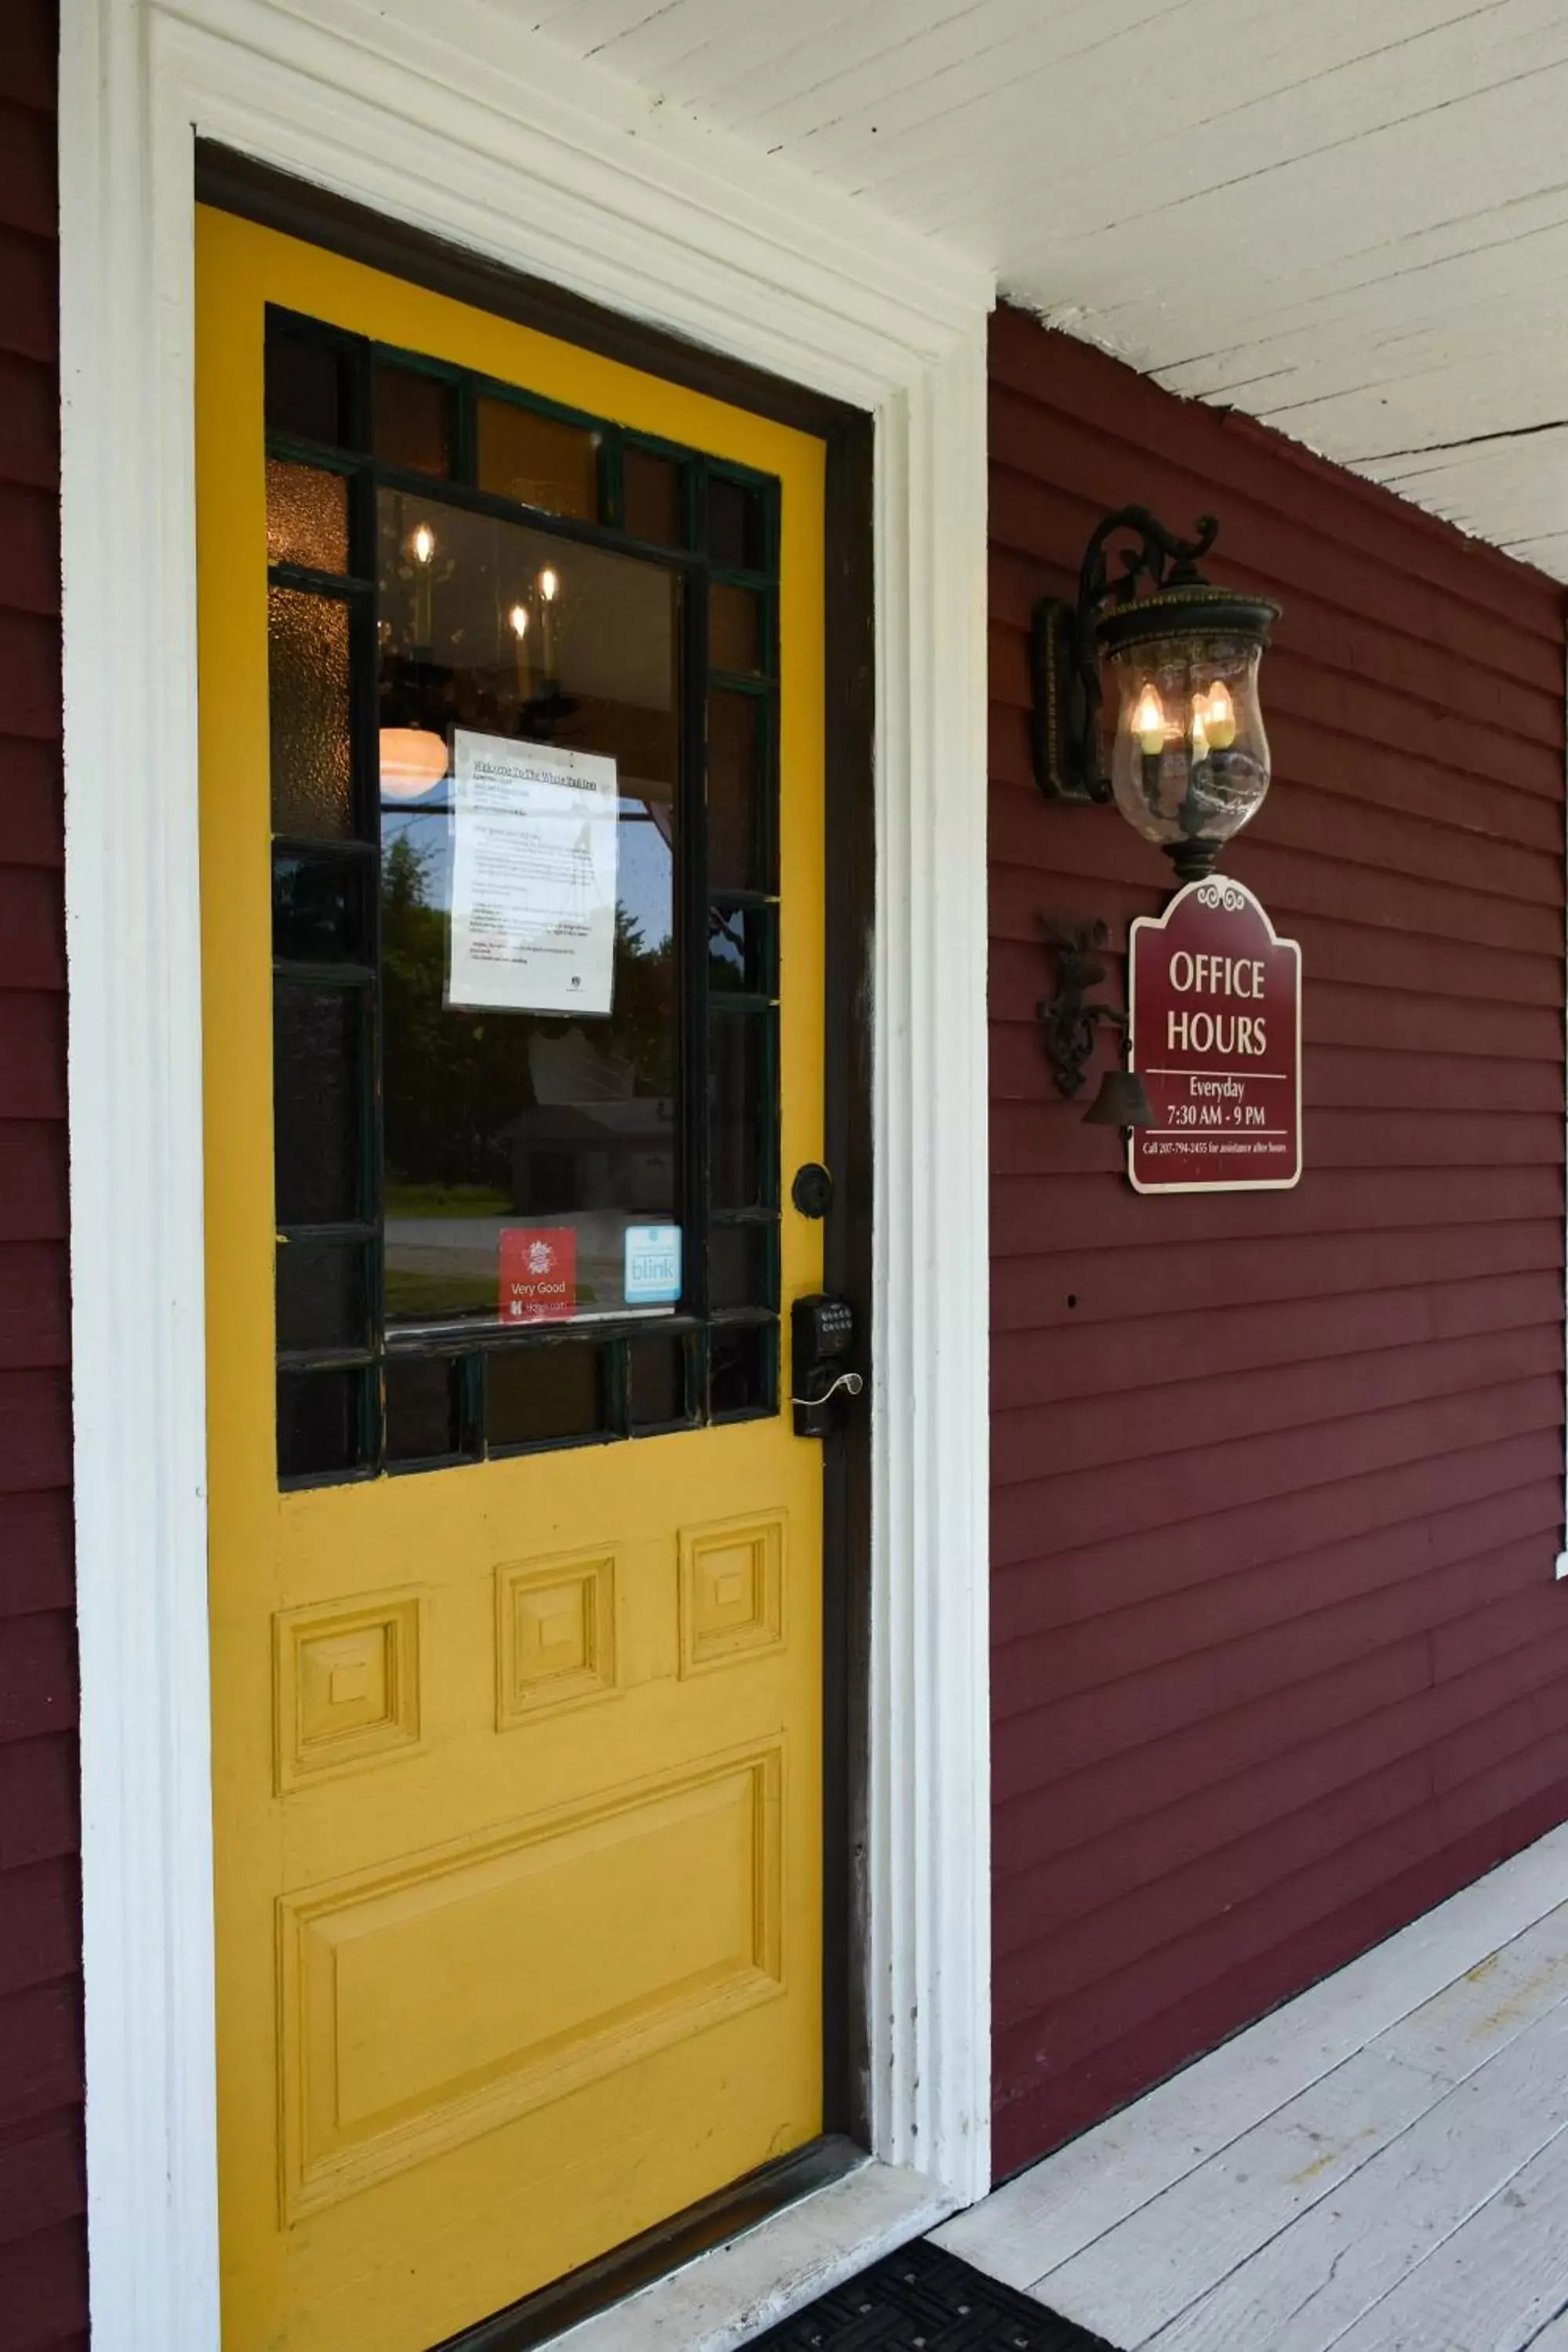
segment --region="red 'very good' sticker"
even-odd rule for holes
[[[500,1317],[503,1323],[526,1323],[571,1318],[576,1310],[576,1231],[571,1227],[502,1228],[500,1237]]]

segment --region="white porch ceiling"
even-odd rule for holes
[[[1241,408],[1563,580],[1568,568],[1568,0],[495,0],[515,22],[631,87],[656,138],[661,120],[729,136],[994,270],[1003,294],[1118,354],[1175,391]]]

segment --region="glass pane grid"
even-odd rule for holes
[[[264,439],[267,459],[327,471],[345,482],[352,482],[363,469],[366,460],[361,455],[340,445],[315,440],[310,437],[268,427]]]
[[[292,346],[268,373],[268,448],[273,511],[274,678],[274,940],[279,1007],[279,1482],[303,1486],[647,1435],[778,1411],[776,484],[505,387],[295,320],[269,321]],[[453,730],[605,752],[617,761],[624,879],[642,861],[617,957],[616,1033],[652,1042],[682,961],[681,1054],[712,1030],[711,1087],[681,1087],[679,1059],[647,1066],[607,1127],[579,1090],[591,1076],[606,1103],[604,1034],[567,1013],[544,1024],[510,1090],[493,1056],[519,1019],[423,998],[447,1041],[463,1039],[488,1159],[473,1178],[409,1169],[408,1092],[396,1093],[425,970],[409,932],[408,862],[448,826],[455,788],[387,796],[384,739],[389,724],[450,749]],[[615,579],[594,562],[642,567],[673,613],[668,694],[706,694],[731,760],[695,875],[710,938],[675,925],[681,834],[703,814],[703,764],[683,750],[676,701],[657,725],[647,688],[597,679],[593,645],[649,644],[647,629],[617,624]],[[505,1235],[574,1235],[571,1322],[507,1328],[496,1269]],[[684,1240],[685,1280],[665,1303],[633,1313],[620,1288],[621,1223],[672,1221]],[[611,1215],[587,1208],[607,1168],[668,1166],[674,1188]],[[682,564],[709,572],[710,659],[696,674],[686,662]],[[441,559],[421,570],[407,559],[411,509],[421,500]],[[663,912],[647,922],[645,838],[668,866]],[[432,1226],[457,1244],[450,1276],[419,1258]],[[388,568],[387,499],[399,501],[405,542]],[[314,1121],[306,1122],[303,1061],[319,1063]],[[711,1166],[714,1182],[680,1207],[679,1185]],[[385,1328],[384,1279],[406,1320]],[[391,1276],[383,1276],[383,1217],[393,1241]],[[450,602],[482,590],[466,620]],[[662,928],[669,951],[643,967]],[[446,925],[445,895],[422,901]]]
[[[371,583],[351,575],[328,572],[289,562],[277,562],[268,566],[268,582],[273,590],[289,590],[349,608],[368,592]]]

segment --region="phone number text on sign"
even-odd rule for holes
[[[1139,1192],[1285,1189],[1296,1185],[1301,1173],[1300,1050],[1300,951],[1297,942],[1277,937],[1267,913],[1249,890],[1229,877],[1213,876],[1184,887],[1160,919],[1139,918],[1131,928],[1129,959],[1130,1061],[1143,1083],[1154,1115],[1152,1126],[1131,1130],[1128,1175]]]

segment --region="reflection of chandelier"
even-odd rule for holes
[[[421,797],[447,775],[448,750],[443,738],[419,726],[382,728],[379,734],[380,787],[383,799],[407,800]]]

